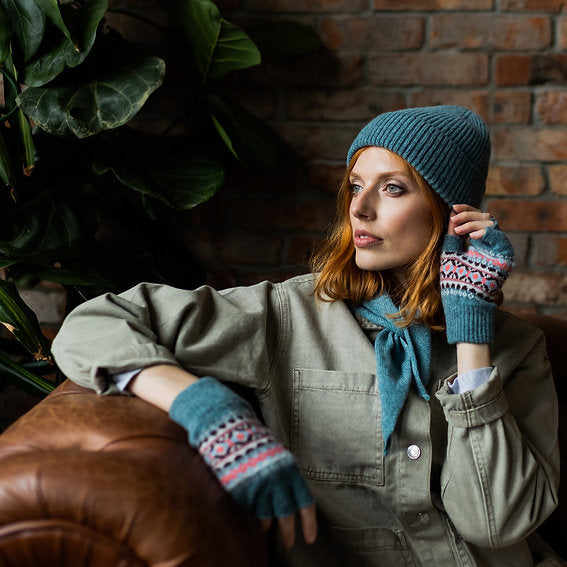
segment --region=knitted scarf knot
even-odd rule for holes
[[[395,324],[395,319],[385,316],[399,311],[388,294],[384,293],[354,308],[364,318],[384,328],[377,335],[374,346],[376,356],[378,385],[381,407],[381,423],[384,442],[384,454],[388,454],[392,434],[404,405],[413,380],[420,396],[426,400],[430,399],[426,389],[429,379],[429,371],[431,352],[431,337],[429,328],[422,324],[412,324],[407,327],[400,327]]]

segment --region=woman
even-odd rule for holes
[[[337,226],[315,262],[315,275],[217,292],[207,287],[187,291],[144,283],[121,295],[105,295],[80,306],[66,320],[52,347],[60,367],[70,378],[101,393],[126,390],[159,406],[188,431],[189,438],[235,501],[266,525],[277,519],[281,543],[280,563],[297,566],[380,565],[532,566],[538,562],[526,542],[529,535],[552,512],[557,500],[558,467],[556,398],[541,331],[496,309],[502,285],[513,265],[513,249],[490,215],[478,209],[484,190],[491,147],[486,127],[477,115],[459,106],[442,106],[398,111],[379,115],[360,132],[349,149],[347,174],[340,190]],[[260,423],[249,406],[222,382],[232,382],[251,388],[258,401],[267,427]]]

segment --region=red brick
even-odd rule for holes
[[[494,93],[492,99],[491,114],[489,120],[491,124],[529,124],[531,121],[531,107],[532,95],[530,91],[500,90]]]
[[[520,127],[500,128],[493,130],[492,137],[495,158],[501,160],[526,160],[530,161],[539,160],[545,162],[567,160],[567,133],[566,129],[538,128],[519,126]]]
[[[335,210],[335,204],[330,200],[329,202],[315,201],[286,200],[260,199],[246,200],[242,199],[236,203],[236,216],[238,228],[260,230],[284,230],[289,231],[294,230],[317,231],[323,230],[333,218]]]
[[[321,23],[320,36],[327,48],[335,50],[340,49],[368,50],[372,51],[381,50],[392,50],[415,49],[422,46],[424,35],[424,19],[420,17],[411,17],[405,16],[385,16],[341,18],[324,18]],[[388,29],[388,33],[383,32]]]
[[[532,262],[535,267],[567,267],[567,236],[545,235],[538,235],[533,237],[532,246]]]
[[[187,246],[198,259],[206,264],[211,263],[236,263],[249,264],[276,265],[280,263],[282,251],[283,241],[281,236],[256,234],[241,232],[225,232],[216,228],[212,230],[199,229],[191,231],[188,235]]]
[[[493,6],[493,0],[374,0],[374,10],[417,10],[421,11],[446,10],[490,10]]]
[[[412,53],[397,53],[369,56],[369,72],[370,82],[375,85],[390,86],[429,86],[486,85],[488,80],[488,60],[486,54],[476,53],[441,52],[416,52]]]
[[[310,0],[308,3],[303,0],[248,0],[247,5],[249,9],[260,11],[275,12],[293,12],[297,13],[306,12],[335,12],[348,13],[365,11],[368,7],[368,0]]]
[[[234,101],[241,106],[257,117],[263,120],[273,119],[276,114],[277,104],[276,96],[278,95],[274,89],[248,88],[231,88],[228,93],[230,99]]]
[[[545,188],[545,180],[539,166],[519,165],[517,166],[492,166],[489,171],[487,182],[487,195],[528,195],[533,196],[541,194]]]
[[[464,106],[474,111],[486,120],[489,118],[489,96],[487,91],[478,89],[473,90],[451,89],[423,89],[409,95],[410,106],[430,106],[446,104]]]
[[[484,207],[496,217],[504,230],[535,232],[556,232],[567,231],[567,201],[548,200],[544,201],[537,201],[517,199],[492,199]]]
[[[445,13],[431,17],[430,47],[437,49],[457,48],[470,49],[484,48],[506,50],[518,50],[541,49],[548,47],[551,41],[551,23],[548,17],[488,14],[463,14]]]
[[[322,86],[336,88],[356,85],[361,83],[363,78],[363,57],[359,55],[343,54],[334,54],[321,50],[308,55],[290,58],[265,58],[262,65],[248,70],[245,74],[251,84],[267,85],[271,87],[282,86],[287,88],[301,86]]]
[[[528,55],[501,55],[496,57],[495,61],[494,78],[496,85],[501,86],[508,86],[527,85],[530,83],[531,69],[531,57]]]
[[[287,263],[293,265],[303,266],[308,267],[315,248],[320,245],[323,240],[323,237],[302,236],[294,236],[292,235],[288,244]]]
[[[403,94],[398,91],[381,91],[376,89],[320,90],[311,91],[304,89],[289,91],[287,95],[287,117],[296,120],[311,120],[348,121],[367,120],[383,112],[405,107]]]
[[[552,165],[548,166],[548,170],[549,180],[552,192],[553,193],[559,195],[567,195],[567,165],[563,164],[559,165]]]
[[[559,49],[567,49],[567,17],[561,17],[556,19],[557,23],[557,42]]]
[[[532,303],[530,304],[557,306],[562,305],[567,305],[567,275],[556,273],[531,273],[514,271],[504,285],[505,302]]]
[[[531,60],[530,85],[553,84],[559,84],[564,85],[567,81],[567,55],[554,53],[543,55],[534,55]]]
[[[547,124],[567,124],[567,94],[563,91],[547,91],[545,92],[536,93],[535,106],[536,114],[540,121]]]
[[[563,85],[567,83],[567,55],[563,54],[551,53],[553,54],[537,54],[531,55],[523,54],[501,55],[496,57],[495,66],[495,81],[498,86],[506,86],[556,84]]]
[[[546,12],[557,13],[563,11],[564,1],[562,0],[500,0],[500,9],[504,11],[523,11]]]
[[[342,160],[346,159],[347,151],[358,131],[357,127],[342,126],[334,124],[321,125],[306,125],[289,123],[285,123],[278,127],[278,131],[283,137],[299,155],[305,158],[316,159],[333,159]]]
[[[307,177],[308,187],[325,192],[329,194],[336,195],[346,171],[346,159],[345,162],[340,165],[333,165],[326,163],[316,163],[309,166]]]
[[[507,235],[513,247],[514,251],[515,269],[519,269],[525,267],[527,263],[527,259],[528,245],[529,238],[527,235],[514,233],[508,233]]]

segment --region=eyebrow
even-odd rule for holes
[[[394,171],[390,171],[379,174],[379,178],[398,176],[410,177],[411,179],[411,173],[406,171],[401,170],[398,170]],[[349,176],[349,179],[356,178],[360,178],[361,176],[362,175],[358,174],[353,170],[352,170]]]

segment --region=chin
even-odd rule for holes
[[[389,261],[385,258],[379,258],[367,256],[362,250],[362,253],[357,253],[355,257],[355,262],[358,268],[364,271],[368,271],[375,272],[389,270],[396,270],[406,265],[412,259],[409,259],[405,262],[398,259]]]

